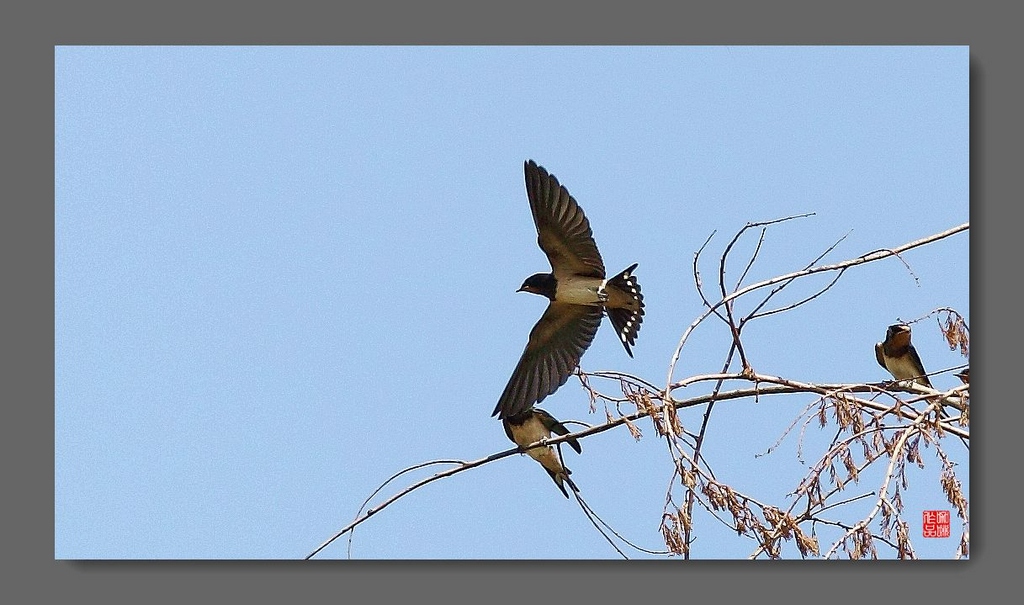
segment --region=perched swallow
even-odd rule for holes
[[[911,380],[926,387],[933,388],[928,377],[918,354],[911,342],[911,328],[905,324],[895,324],[888,327],[884,341],[875,344],[875,352],[878,363],[884,368],[897,380]]]
[[[502,419],[503,427],[508,438],[521,447],[525,447],[542,439],[550,438],[552,433],[563,435],[571,433],[566,427],[547,412],[538,408],[530,408],[526,412]],[[541,446],[524,452],[540,463],[551,477],[566,498],[570,497],[563,484],[567,484],[576,492],[580,491],[569,477],[571,471],[562,464],[558,453],[553,446]],[[581,447],[577,439],[571,439],[566,442],[578,453],[581,453]]]
[[[969,366],[954,375],[961,380],[963,384],[969,384]]]
[[[567,189],[543,168],[530,160],[525,163],[526,189],[538,235],[538,244],[549,260],[553,272],[535,274],[526,279],[518,290],[546,296],[550,301],[546,310],[532,330],[524,351],[492,414],[505,419],[523,414],[566,382],[595,336],[604,314],[608,316],[627,353],[632,357],[631,347],[634,343],[644,315],[644,304],[639,283],[632,273],[638,264],[632,265],[611,279],[606,279],[605,269],[587,218]]]

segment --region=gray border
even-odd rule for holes
[[[688,599],[771,595],[840,602],[857,598],[858,587],[888,597],[911,591],[918,597],[944,596],[939,602],[973,598],[978,587],[1014,561],[1011,536],[1019,534],[1013,499],[1000,496],[1003,482],[987,480],[989,476],[1019,477],[1018,455],[1010,434],[1022,409],[1014,397],[988,397],[990,377],[1009,373],[1010,356],[988,356],[989,317],[1005,332],[1017,318],[998,306],[1008,298],[988,293],[1006,283],[993,275],[1014,276],[1008,247],[1020,241],[1007,219],[990,219],[992,209],[1015,205],[1020,188],[1010,189],[1011,162],[1020,151],[1012,134],[1021,100],[1017,59],[1006,51],[1018,47],[1017,16],[1008,3],[883,2],[871,0],[838,6],[815,2],[723,2],[666,7],[666,3],[642,1],[616,5],[620,13],[579,3],[556,5],[549,0],[487,6],[469,2],[383,2],[358,6],[338,2],[324,14],[320,4],[289,2],[276,11],[255,3],[42,2],[5,9],[7,100],[7,157],[22,160],[5,174],[14,184],[5,215],[8,258],[27,259],[35,271],[10,271],[17,281],[8,291],[30,296],[8,296],[8,327],[19,365],[9,353],[8,377],[16,388],[7,398],[4,436],[8,484],[5,491],[9,559],[7,592],[43,601],[98,595],[108,602],[175,601],[196,597],[266,602],[290,601],[309,595],[337,598],[365,595],[376,600],[435,594],[449,602],[480,594],[498,602],[515,598],[510,588],[527,580],[536,586],[525,599],[543,601],[568,595],[594,602],[620,601],[651,593]],[[366,43],[439,44],[962,44],[971,46],[971,188],[973,293],[986,292],[972,314],[976,377],[983,406],[971,417],[978,440],[972,453],[972,560],[967,563],[927,562],[911,565],[880,563],[853,565],[831,563],[653,562],[626,564],[611,562],[343,562],[282,563],[250,562],[54,562],[52,534],[53,394],[53,211],[45,202],[53,192],[53,45],[54,44],[362,44]],[[1004,456],[991,456],[990,443],[1006,444]],[[1000,422],[989,422],[986,409],[998,409]]]

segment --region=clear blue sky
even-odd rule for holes
[[[744,223],[812,212],[816,215],[771,228],[749,282],[800,269],[845,234],[828,263],[895,246],[968,222],[968,47],[726,47],[58,47],[55,54],[55,558],[301,558],[351,520],[364,499],[387,477],[407,466],[438,458],[476,459],[512,447],[491,411],[547,301],[514,291],[528,274],[549,270],[535,235],[523,182],[523,160],[534,159],[565,183],[587,214],[609,272],[636,262],[648,312],[630,360],[605,324],[581,362],[584,371],[621,370],[663,385],[671,355],[685,328],[703,311],[690,274],[693,254],[715,230],[702,266],[705,285],[713,285],[719,252]],[[351,547],[355,558],[617,558],[616,554],[535,462],[518,454],[433,484],[399,501],[358,528]],[[850,270],[829,293],[808,305],[749,327],[746,344],[756,370],[809,382],[873,382],[886,379],[871,350],[889,324],[952,306],[969,320],[968,232],[921,249],[893,259]],[[622,429],[585,439],[581,456],[566,450],[567,462],[588,503],[618,531],[645,548],[664,549],[658,529],[670,472],[664,446],[646,420],[639,443]],[[810,399],[794,397],[718,405],[705,450],[721,479],[769,502],[792,489],[802,472],[793,435],[772,455],[762,457]],[[919,556],[949,559],[956,541],[919,538],[920,510],[949,508],[935,487],[939,461],[924,448],[925,471],[911,475],[904,502]],[[719,371],[730,341],[718,322],[708,322],[684,349],[675,378]],[[745,558],[755,546],[704,516],[698,525],[694,558]],[[914,325],[914,341],[930,372],[964,362],[944,342],[933,319]],[[542,405],[559,418],[600,423],[578,381],[572,379]],[[966,450],[946,439],[964,485],[969,488]],[[703,407],[682,412],[684,425],[696,429]],[[848,489],[851,497],[878,487],[868,479]],[[320,555],[345,557],[346,537]],[[958,384],[948,372],[932,379],[938,389]]]

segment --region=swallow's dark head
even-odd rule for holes
[[[545,296],[552,300],[555,298],[556,286],[557,282],[553,274],[549,273],[537,273],[527,278],[516,292],[528,292]]]
[[[889,343],[898,347],[905,346],[910,343],[911,330],[909,326],[905,324],[893,324],[888,327],[886,335],[886,341]]]

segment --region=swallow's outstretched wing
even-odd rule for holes
[[[565,383],[592,342],[601,323],[603,311],[600,306],[568,304],[552,301],[543,315],[531,331],[528,343],[492,414],[504,419],[520,414],[552,393]]]
[[[556,279],[571,275],[578,275],[605,278],[605,270],[601,256],[594,240],[589,222],[582,210],[566,188],[560,185],[558,179],[529,159],[525,164],[526,189],[538,234],[538,244],[547,256]]]

